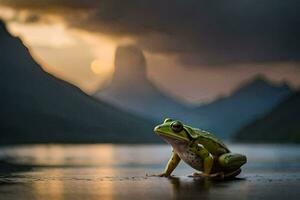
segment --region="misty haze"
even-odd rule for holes
[[[294,0],[212,2],[207,0],[167,1],[149,0],[115,1],[76,1],[0,0],[0,191],[2,199],[159,199],[254,199],[298,199],[300,182],[300,45],[299,2]],[[155,131],[170,120],[209,136],[215,145],[228,145],[228,153],[238,153],[247,156],[247,163],[241,167],[241,173],[234,180],[218,181],[208,178],[191,176],[195,170],[187,162],[181,162],[170,177],[164,178],[149,176],[163,171],[170,155],[177,151],[173,144]],[[194,141],[196,136],[181,128],[186,135],[185,140]],[[213,164],[218,162],[212,153]],[[172,123],[167,126],[172,130]]]

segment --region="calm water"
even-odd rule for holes
[[[162,171],[172,149],[166,145],[96,145],[38,145],[7,147],[0,148],[0,199],[131,199],[155,199],[159,198],[168,199],[198,198],[207,199],[230,199],[234,198],[238,199],[263,198],[281,199],[287,197],[291,199],[297,199],[300,194],[299,190],[300,186],[300,145],[228,145],[233,152],[238,152],[247,155],[248,161],[238,179],[224,182],[187,177],[195,171],[182,162],[176,170],[173,178],[166,178],[148,177],[147,174],[153,174]]]

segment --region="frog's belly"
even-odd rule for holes
[[[176,152],[181,159],[193,168],[197,170],[202,171],[203,169],[203,161],[200,156],[199,156],[193,152],[188,150],[184,150],[186,151],[182,151]]]

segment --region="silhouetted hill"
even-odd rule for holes
[[[66,142],[70,143],[97,142],[147,142],[158,141],[152,131],[154,125],[149,121],[115,108],[108,104],[94,99],[84,93],[76,87],[45,72],[34,60],[19,38],[12,37],[6,29],[4,24],[0,20],[0,129],[0,144],[23,143],[31,143]]]
[[[220,98],[208,104],[201,106],[195,110],[200,116],[199,120],[202,124],[202,128],[208,129],[214,132],[218,135],[222,137],[227,138],[231,136],[243,126],[257,118],[268,112],[284,98],[292,93],[291,89],[287,84],[275,85],[268,81],[262,76],[258,76],[243,85],[229,96]]]
[[[149,81],[146,74],[146,66],[147,64],[143,52],[138,47],[130,45],[120,46],[116,49],[115,59],[115,71],[113,79],[111,83],[107,88],[100,90],[95,93],[95,97],[97,98],[113,104],[123,109],[140,114],[160,122],[166,117],[170,117],[183,120],[187,123],[193,123],[193,121],[196,117],[192,115],[191,110],[165,94]]]
[[[236,134],[235,139],[236,141],[247,142],[275,142],[279,143],[288,142],[294,143],[292,142],[300,143],[300,92],[298,91],[292,95],[282,102],[277,106],[270,112],[261,118],[251,123],[244,127]]]

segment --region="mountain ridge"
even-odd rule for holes
[[[249,88],[254,88],[260,85],[262,85],[266,87],[275,88],[281,88],[285,89],[289,91],[293,91],[293,90],[289,84],[285,82],[277,83],[275,83],[269,80],[268,78],[261,74],[259,74],[243,82],[229,94],[227,95],[221,95],[216,98],[213,100],[207,103],[201,104],[195,107],[207,106],[206,105],[220,101],[225,99],[234,95],[236,95],[236,93],[240,93],[240,92],[248,89]]]
[[[115,63],[115,72],[112,83],[106,89],[97,91],[95,95],[98,99],[103,100],[131,112],[135,112],[159,122],[164,118],[168,117],[181,120],[186,124],[213,132],[219,137],[228,139],[239,129],[246,124],[265,113],[271,110],[283,98],[292,92],[291,88],[285,84],[272,84],[266,77],[259,75],[245,82],[228,96],[217,99],[207,104],[190,107],[182,104],[163,92],[150,81],[146,76],[146,71],[147,63],[143,54],[142,50],[135,46],[121,46],[116,50]]]
[[[285,97],[291,94],[293,91],[288,85],[284,84],[273,84],[261,75],[259,75],[246,82],[236,89],[231,95],[217,99],[211,103],[199,106],[196,110],[200,116],[199,120],[203,121],[203,127],[220,134],[225,133],[231,136],[243,126],[258,117],[268,112],[275,106]]]
[[[235,135],[234,140],[238,142],[276,142],[283,143],[281,142],[296,143],[300,143],[300,115],[299,117],[300,109],[300,91],[298,91],[286,98],[279,104],[270,112],[258,119],[248,124],[240,129]]]
[[[98,101],[84,93],[77,87],[44,71],[36,61],[32,58],[28,49],[19,38],[11,36],[4,24],[0,22],[0,87],[1,97],[0,102],[1,118],[0,131],[1,129],[0,144],[27,143],[54,143],[58,142],[77,143],[112,142],[117,143],[124,142],[132,143],[140,141],[147,142],[158,141],[152,132],[153,122],[129,113],[120,110],[104,102]]]

